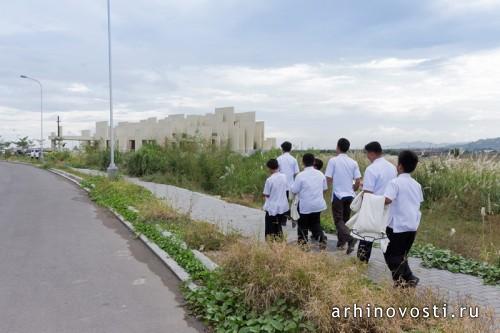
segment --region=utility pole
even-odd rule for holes
[[[62,137],[60,122],[60,118],[61,117],[57,116],[57,147],[60,152],[61,148],[61,144],[62,140],[61,135]]]

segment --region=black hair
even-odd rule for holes
[[[304,153],[302,160],[305,167],[309,167],[314,165],[315,159],[314,155],[310,153],[306,153],[305,155]]]
[[[364,148],[366,152],[371,152],[375,153],[380,154],[383,152],[382,147],[380,143],[376,141],[375,141],[368,143]]]
[[[322,160],[318,158],[315,158],[314,163],[314,165],[313,165],[316,169],[321,171],[322,169],[324,164]]]
[[[286,141],[281,144],[282,151],[283,150],[285,152],[290,152],[292,149],[292,144],[288,141]]]
[[[337,146],[341,152],[345,153],[348,152],[348,151],[350,147],[350,141],[345,138],[340,138],[337,143]]]
[[[409,173],[413,172],[416,168],[418,163],[418,157],[416,153],[412,151],[408,150],[404,150],[399,153],[398,158],[398,164],[402,166],[403,170],[405,173]]]
[[[277,159],[273,159],[275,158],[268,160],[266,164],[267,167],[272,170],[276,170],[280,167],[279,166]]]

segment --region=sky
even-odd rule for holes
[[[500,0],[379,0],[375,1],[217,0],[111,0],[115,116],[118,121],[136,121],[150,117],[162,118],[170,114],[205,114],[217,107],[234,106],[237,111],[256,111],[258,120],[265,120],[267,137],[276,137],[278,141],[289,140],[302,147],[333,148],[339,137],[348,137],[355,148],[373,140],[389,145],[412,141],[445,142],[461,142],[500,136]],[[94,122],[109,119],[106,0],[51,0],[39,1],[17,0],[0,2],[0,137],[10,140],[27,135],[36,139],[40,132],[39,91],[36,83],[18,78],[21,73],[39,79],[44,85],[45,133],[56,131],[56,119],[59,114],[66,134],[94,128]]]

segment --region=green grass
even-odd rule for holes
[[[480,157],[471,158],[434,157],[422,159],[414,175],[422,185],[426,200],[422,208],[423,218],[416,242],[422,244],[430,243],[445,249],[449,249],[465,257],[498,265],[500,261],[500,165],[496,159]],[[261,152],[246,156],[202,143],[189,142],[175,146],[162,147],[155,145],[144,146],[136,152],[116,155],[121,169],[130,175],[137,176],[150,181],[175,185],[220,196],[229,201],[253,207],[260,207],[262,203],[261,191],[267,175],[264,165],[268,159],[279,155],[279,151]],[[79,154],[61,154],[54,157],[54,164],[80,167],[103,168],[108,162],[108,153],[88,148],[86,152]],[[335,232],[330,207],[322,215],[322,225],[327,232]],[[356,152],[352,155],[358,162],[363,171],[369,163],[363,153]],[[482,223],[481,210],[482,206],[487,214],[485,224]],[[317,154],[326,163],[330,156]],[[454,236],[448,236],[452,228],[456,230]],[[325,198],[330,202],[330,194],[326,193]],[[300,159],[300,152],[296,157]]]

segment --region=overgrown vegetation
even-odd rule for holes
[[[100,204],[114,209],[132,223],[136,231],[145,235],[172,256],[201,286],[195,290],[185,289],[188,305],[195,314],[213,327],[216,332],[410,332],[490,332],[492,320],[491,314],[481,313],[481,321],[470,318],[458,319],[413,317],[379,318],[345,318],[333,319],[331,315],[332,306],[351,306],[355,303],[360,306],[370,304],[384,307],[422,307],[431,304],[442,304],[446,301],[430,291],[400,290],[371,283],[364,276],[365,267],[350,260],[342,260],[323,253],[304,252],[300,248],[282,243],[257,243],[246,241],[227,240],[221,248],[224,253],[219,270],[209,273],[193,255],[189,248],[183,246],[180,229],[194,222],[176,214],[163,204],[144,188],[120,180],[112,182],[102,177],[88,177],[82,184],[90,190],[90,197]],[[158,228],[158,223],[173,231],[172,237],[162,235]]]
[[[417,243],[424,244],[430,243],[441,248],[448,249],[464,257],[500,266],[500,165],[497,159],[480,157],[462,158],[445,156],[441,157],[423,158],[415,173],[415,178],[421,183],[425,193],[422,222],[417,238]],[[258,208],[262,203],[262,186],[267,175],[264,165],[269,158],[278,156],[280,151],[260,152],[247,156],[232,152],[227,149],[190,141],[185,143],[163,147],[156,145],[147,145],[135,152],[116,155],[121,169],[130,175],[141,177],[147,180],[162,183],[166,183],[221,196],[227,200]],[[108,165],[109,152],[88,148],[82,153],[54,153],[55,165],[68,165],[79,167],[103,169]],[[330,209],[322,213],[322,224],[326,231],[335,232]],[[366,158],[360,151],[352,155],[358,162],[362,170],[369,164]],[[330,156],[318,154],[326,163]],[[480,215],[483,206],[485,215]]]
[[[430,304],[444,304],[445,300],[429,290],[395,289],[391,286],[372,284],[365,276],[366,267],[352,260],[340,259],[324,253],[304,252],[298,247],[282,243],[248,243],[238,242],[230,247],[221,261],[221,268],[218,279],[223,282],[224,290],[229,292],[235,288],[236,292],[234,299],[242,298],[244,305],[253,311],[275,311],[281,305],[292,305],[298,309],[306,322],[311,324],[317,332],[488,332],[492,319],[485,313],[481,313],[483,320],[476,320],[469,318],[458,320],[439,318],[411,318],[410,316],[390,318],[356,318],[352,316],[339,318],[332,318],[332,307],[361,306],[399,307],[403,308],[424,307]],[[199,304],[195,309],[204,316],[218,320],[225,311],[218,308],[224,301],[211,305],[213,300],[210,291],[192,296],[201,299],[194,304]],[[226,300],[226,295],[220,294],[221,299]],[[266,331],[262,329],[254,332]]]

